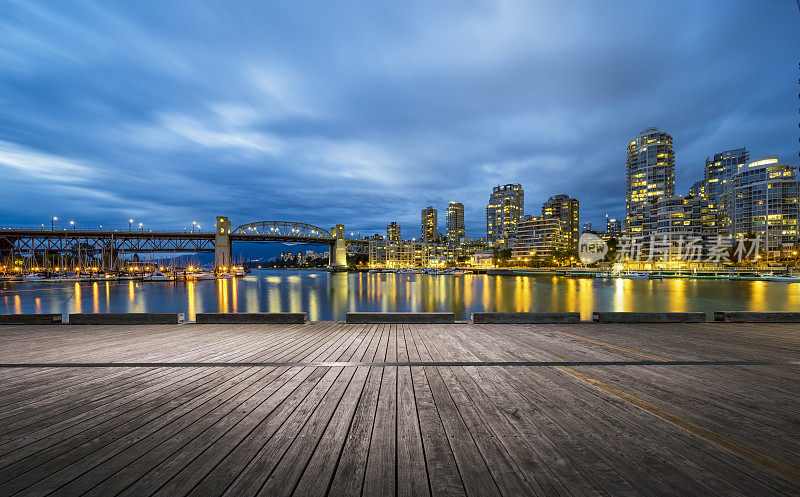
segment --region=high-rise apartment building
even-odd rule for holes
[[[701,180],[695,182],[689,189],[688,196],[697,197],[706,197],[706,186],[707,184],[705,179]]]
[[[607,235],[620,235],[622,231],[621,221],[617,219],[613,218],[607,218],[606,223],[606,231]]]
[[[661,198],[674,196],[675,184],[673,140],[671,136],[655,127],[645,129],[627,145],[626,176],[626,207],[625,230],[635,236],[648,235],[654,230],[657,222],[657,203]]]
[[[430,205],[421,211],[421,240],[423,244],[431,244],[436,243],[438,236],[438,211]]]
[[[458,245],[465,237],[464,204],[451,201],[446,212],[446,222],[447,240],[449,245],[454,246]]]
[[[731,225],[731,235],[744,237],[752,234],[760,237],[761,249],[769,251],[773,255],[785,244],[795,244],[798,240],[798,198],[800,194],[800,183],[797,178],[797,169],[788,164],[780,163],[777,156],[765,156],[738,167],[737,173],[733,176],[732,187],[729,192],[729,202]]]
[[[719,218],[718,222],[720,230],[723,235],[728,233],[730,228],[730,212],[728,193],[732,185],[733,178],[740,168],[749,162],[750,155],[746,148],[740,148],[715,154],[712,159],[706,158],[704,176],[705,194],[714,204],[718,206]]]
[[[504,246],[507,239],[515,234],[520,220],[524,213],[524,192],[520,184],[507,184],[494,187],[490,196],[486,211],[486,222],[487,242],[491,247]]]
[[[401,233],[401,226],[396,222],[391,222],[386,228],[387,236],[387,240],[395,241],[402,240]]]
[[[561,194],[550,197],[542,206],[542,218],[554,218],[559,220],[561,231],[560,235],[563,239],[562,245],[567,250],[572,250],[577,251],[578,247],[579,231],[579,201],[564,194]]]

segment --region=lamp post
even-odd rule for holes
[[[196,221],[192,221],[192,233],[194,233],[195,226],[197,225]]]
[[[141,222],[140,221],[139,226],[140,231],[143,231],[143,223]]]
[[[51,231],[54,231],[54,224],[58,219],[58,218],[54,216],[51,220]]]
[[[75,228],[75,224],[74,220],[71,220],[70,222],[70,226],[71,224],[73,231]]]
[[[133,218],[129,219],[129,231],[131,231],[132,224],[134,220],[132,219]]]

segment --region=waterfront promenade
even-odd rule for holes
[[[0,495],[333,495],[798,495],[800,488],[800,324],[627,324],[522,325],[344,324],[336,321],[295,325],[0,326]]]

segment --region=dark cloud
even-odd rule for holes
[[[382,231],[387,221],[398,220],[410,237],[418,230],[420,209],[430,204],[440,209],[441,224],[450,199],[465,203],[468,234],[481,237],[487,193],[497,183],[521,182],[526,190],[526,211],[533,214],[548,196],[564,192],[581,199],[582,218],[599,224],[605,214],[623,217],[625,144],[643,128],[654,125],[672,133],[676,145],[678,194],[701,176],[705,156],[746,145],[753,155],[774,154],[796,164],[797,134],[797,54],[800,47],[800,14],[794,1],[683,1],[671,2],[334,2],[237,3],[193,2],[191,8],[167,3],[113,2],[82,3],[17,2],[0,11],[0,173],[4,188],[0,224],[40,225],[55,215],[87,225],[124,225],[131,216],[154,227],[181,228],[196,220],[209,226],[216,214],[230,215],[235,225],[259,219],[299,220],[327,227],[339,221],[362,233]]]

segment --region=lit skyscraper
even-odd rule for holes
[[[421,241],[425,244],[435,244],[438,237],[438,211],[430,205],[421,211]]]
[[[542,206],[542,217],[547,218],[555,218],[559,220],[561,232],[560,234],[563,238],[563,246],[568,250],[573,250],[577,251],[578,247],[579,229],[579,201],[564,194],[560,194],[550,197]]]
[[[700,180],[695,182],[689,189],[688,196],[697,197],[706,197],[707,185],[705,178],[704,180]]]
[[[621,234],[622,229],[621,227],[621,223],[618,219],[612,218],[607,218],[606,223],[606,233],[609,235],[617,235]]]
[[[504,245],[507,238],[515,234],[519,222],[524,212],[524,191],[520,184],[507,184],[493,188],[486,210],[486,223],[487,241],[491,247]]]
[[[759,236],[762,242],[761,248],[773,252],[779,251],[782,244],[795,244],[798,240],[798,198],[800,194],[800,183],[797,179],[796,169],[790,165],[779,162],[777,156],[764,156],[744,165],[740,165],[732,180],[732,187],[729,192],[730,200],[731,234],[735,236],[746,236],[750,234]]]
[[[397,241],[402,239],[401,234],[401,226],[396,222],[392,222],[386,227],[387,233],[387,240],[393,241]]]
[[[464,209],[464,204],[451,201],[446,212],[446,225],[448,244],[452,246],[458,245],[465,236]]]
[[[657,203],[661,198],[674,196],[675,185],[673,140],[671,136],[655,127],[645,129],[628,144],[626,168],[626,210],[625,229],[636,236],[649,234],[655,229],[657,222]]]
[[[748,163],[750,156],[746,147],[722,152],[714,155],[713,160],[706,158],[704,178],[705,188],[705,194],[713,204],[717,206],[719,214],[719,226],[722,233],[727,234],[730,227],[730,221],[728,192],[732,186],[732,181],[734,176],[740,168]]]

